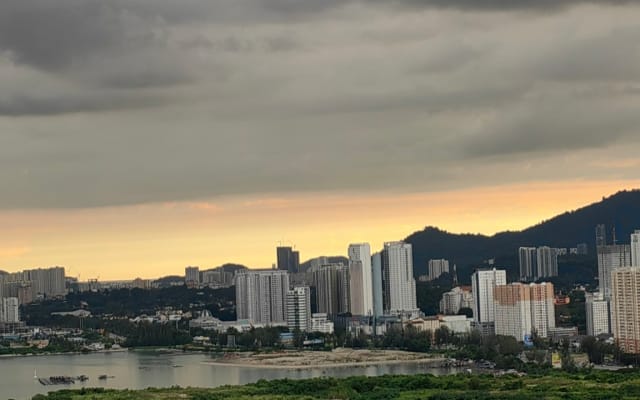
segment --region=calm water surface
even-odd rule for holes
[[[457,372],[457,370],[432,368],[417,364],[404,364],[341,368],[322,368],[307,370],[283,369],[270,369],[208,365],[203,363],[213,358],[207,354],[162,354],[142,352],[120,352],[118,353],[98,353],[82,355],[57,355],[32,357],[0,358],[0,399],[29,399],[35,394],[67,388],[96,387],[142,389],[149,387],[168,387],[174,385],[200,387],[212,387],[251,383],[261,379],[293,378],[297,379],[324,376],[344,377],[355,375],[374,376],[388,374],[406,374],[429,373],[440,375]],[[42,386],[34,377],[34,373],[41,377],[60,375],[75,376],[86,374],[90,380],[72,385]],[[105,381],[97,379],[102,374],[114,377]]]

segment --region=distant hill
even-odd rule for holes
[[[203,272],[214,270],[220,268],[225,272],[235,273],[237,270],[241,270],[248,269],[248,267],[244,266],[244,265],[231,263],[227,263],[220,266],[205,270],[200,271]]]
[[[178,285],[184,283],[185,276],[173,275],[169,275],[171,276],[167,276],[161,277],[159,278],[154,281],[158,286],[158,287],[163,288],[170,287],[174,285]]]
[[[475,234],[454,234],[430,226],[409,236],[404,240],[413,246],[414,271],[417,276],[426,273],[428,259],[445,258],[458,265],[459,277],[462,281],[468,281],[469,271],[475,266],[481,266],[485,260],[496,259],[497,266],[503,261],[511,265],[500,265],[510,267],[512,274],[517,266],[517,249],[521,246],[546,246],[566,248],[574,247],[579,243],[588,243],[590,255],[595,253],[595,226],[602,223],[607,225],[609,231],[607,240],[611,240],[610,230],[615,226],[618,243],[629,243],[630,234],[636,229],[640,229],[640,190],[620,192],[601,201],[571,212],[567,212],[522,231],[500,233],[490,236]]]
[[[315,262],[323,264],[339,264],[348,265],[348,258],[343,256],[320,256],[306,261],[300,264],[299,270],[302,272],[307,271],[311,266]]]

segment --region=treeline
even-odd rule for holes
[[[401,399],[456,400],[522,399],[527,400],[552,399],[581,400],[597,400],[607,399],[616,400],[640,398],[640,375],[639,371],[611,372],[583,370],[571,374],[559,371],[547,371],[544,375],[514,376],[472,375],[464,374],[444,376],[420,375],[365,377],[359,376],[344,378],[319,378],[300,380],[287,379],[270,381],[261,380],[256,383],[243,386],[227,386],[210,389],[187,388],[147,389],[143,391],[122,391],[99,388],[95,389],[64,390],[43,395],[36,395],[32,400],[103,400],[143,398],[148,399],[188,398],[194,400],[229,400],[252,399],[309,400],[342,399],[365,400]]]
[[[134,332],[128,335],[125,345],[129,347],[158,346],[173,346],[191,343],[192,339],[188,331],[178,330],[171,324],[162,324],[140,323],[135,328]]]
[[[183,285],[165,288],[145,290],[141,289],[122,289],[93,292],[69,293],[64,300],[52,300],[35,303],[26,306],[21,310],[23,317],[29,325],[42,326],[78,327],[77,320],[72,317],[55,316],[50,314],[57,312],[67,312],[85,308],[95,316],[132,317],[143,314],[154,315],[157,310],[169,307],[179,310],[200,310],[204,308],[210,311],[213,315],[222,320],[235,320],[235,288],[209,289],[211,288],[191,289]]]

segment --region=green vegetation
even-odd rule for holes
[[[132,317],[143,314],[154,315],[157,310],[169,307],[180,310],[198,310],[207,309],[215,316],[223,320],[235,320],[235,288],[209,289],[211,288],[191,289],[183,285],[166,288],[145,290],[141,289],[120,289],[108,291],[73,293],[69,293],[64,300],[52,300],[30,304],[22,309],[22,314],[28,325],[43,326],[78,327],[78,319],[73,317],[51,316],[55,312],[66,312],[86,308],[95,316]],[[92,322],[88,318],[85,322]]]
[[[408,236],[405,241],[413,245],[414,273],[418,275],[426,273],[428,259],[444,258],[457,265],[460,283],[467,284],[474,268],[483,265],[484,260],[495,259],[497,266],[506,267],[509,281],[518,280],[518,269],[517,250],[520,246],[535,245],[547,245],[553,247],[573,247],[580,243],[588,243],[590,256],[585,258],[577,257],[561,258],[559,268],[560,278],[555,283],[562,287],[579,283],[594,283],[596,267],[594,253],[594,228],[599,223],[615,224],[618,238],[627,238],[637,228],[636,224],[640,217],[640,190],[620,192],[597,203],[563,214],[521,231],[498,233],[492,236],[473,234],[453,234],[434,227],[427,227]]]
[[[245,386],[228,386],[212,389],[181,388],[151,389],[139,391],[96,389],[66,390],[35,396],[33,400],[131,400],[135,399],[152,400],[169,399],[214,400],[264,399],[281,400],[346,399],[363,400],[390,399],[413,400],[423,399],[438,400],[503,399],[534,400],[576,399],[585,400],[608,399],[640,399],[640,372],[633,370],[618,372],[610,372],[586,370],[570,374],[565,372],[549,371],[543,375],[518,376],[510,375],[495,377],[491,375],[460,375],[437,377],[430,375],[367,377],[331,378],[321,378],[302,380],[261,381]]]

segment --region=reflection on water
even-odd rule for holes
[[[431,373],[437,375],[452,373],[457,371],[429,368],[425,365],[404,364],[358,367],[328,368],[307,370],[287,369],[271,369],[208,365],[202,362],[211,360],[210,356],[202,354],[161,354],[150,352],[122,352],[79,355],[64,355],[33,357],[0,358],[0,377],[1,399],[30,399],[34,394],[65,388],[96,387],[140,389],[151,387],[166,387],[174,385],[200,387],[212,387],[250,383],[262,379],[276,379],[289,378],[298,379],[325,376],[345,377],[355,375],[377,376],[387,374],[404,374]],[[60,375],[73,376],[88,375],[89,381],[67,386],[42,386],[34,377],[34,373],[41,377]],[[102,374],[110,377],[104,380],[98,379]]]

